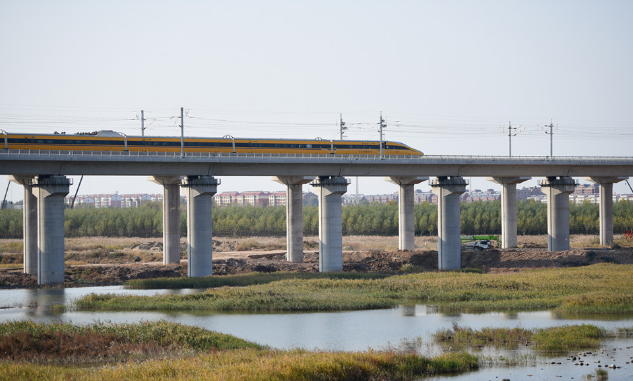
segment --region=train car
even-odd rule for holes
[[[181,152],[181,137],[131,136],[108,130],[90,133],[66,134],[44,134],[4,133],[4,149],[39,150],[90,151],[124,151],[147,152]],[[255,139],[235,138],[227,136],[221,138],[184,137],[184,152],[247,153],[294,154],[375,155],[380,155],[380,141],[342,140],[267,139]],[[383,155],[408,155],[421,156],[423,153],[402,143],[385,141],[382,148]]]

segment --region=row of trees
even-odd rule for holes
[[[65,214],[65,233],[66,237],[95,236],[159,237],[162,233],[162,207],[160,203],[149,203],[140,208],[120,209],[109,208],[101,209],[83,209],[67,210]],[[213,209],[213,225],[214,235],[221,236],[286,235],[286,207],[231,207]],[[378,204],[347,206],[343,208],[342,217],[343,235],[398,235],[398,205],[394,201],[386,205]],[[460,222],[462,234],[501,234],[501,206],[499,201],[462,204]],[[523,235],[547,234],[547,204],[531,201],[517,203],[518,234]],[[575,234],[599,234],[599,206],[588,202],[580,205],[570,204],[570,233]],[[437,205],[425,203],[415,206],[415,235],[437,235]],[[0,238],[22,238],[22,210],[1,210],[0,215]],[[621,201],[614,205],[614,233],[619,234],[633,229],[633,202]],[[304,235],[318,235],[318,207],[307,205],[304,209]],[[181,211],[181,234],[186,236],[186,210]]]

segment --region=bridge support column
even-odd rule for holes
[[[433,192],[438,196],[438,270],[451,270],[461,268],[461,251],[460,228],[460,197],[466,190],[466,182],[462,177],[456,176],[451,177],[439,177],[431,183]]]
[[[286,193],[287,232],[287,249],[286,260],[295,263],[302,263],[304,254],[303,251],[303,202],[302,185],[312,181],[315,177],[291,176],[275,176],[272,180],[287,186]]]
[[[37,210],[37,197],[33,194],[32,187],[33,176],[25,176],[11,175],[8,179],[23,186],[23,255],[24,273],[37,276],[38,262],[38,233]]]
[[[212,207],[213,203],[212,196],[217,193],[218,180],[211,176],[189,176],[182,180],[182,187],[186,189],[187,199],[187,239],[188,273],[188,277],[199,277],[212,275],[212,249],[213,245],[212,234]]]
[[[414,185],[422,182],[428,180],[428,177],[399,177],[395,176],[384,179],[394,184],[399,185],[399,196],[398,200],[399,206],[399,250],[404,250],[411,251],[415,249],[415,225],[414,202]]]
[[[530,177],[490,177],[487,179],[501,185],[501,240],[502,248],[513,248],[517,247],[517,207],[516,184],[521,183],[530,179]]]
[[[600,190],[599,216],[600,222],[600,244],[604,246],[610,246],[613,242],[613,184],[628,179],[625,177],[587,177],[586,180],[599,184]]]
[[[181,176],[153,176],[148,179],[163,186],[163,264],[180,264],[180,188]]]
[[[69,193],[70,179],[64,176],[37,176],[32,184],[32,190],[37,200],[37,215],[38,257],[37,261],[38,269],[38,285],[47,285],[64,283],[64,212],[65,208],[64,197]]]
[[[317,189],[317,193],[319,200],[319,271],[323,272],[342,271],[343,267],[342,262],[342,203],[341,196],[346,192],[349,182],[343,177],[329,176],[321,176],[310,184]]]
[[[576,183],[571,177],[562,176],[560,177],[547,177],[547,179],[540,182],[540,184],[547,196],[548,202],[548,251],[560,251],[569,250],[570,246],[569,239],[569,195],[575,191]]]

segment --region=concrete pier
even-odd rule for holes
[[[628,179],[625,177],[587,177],[586,180],[599,184],[600,190],[599,216],[600,222],[600,244],[604,246],[610,246],[613,242],[613,184]]]
[[[320,176],[311,183],[317,193],[319,201],[319,271],[323,272],[342,271],[342,202],[341,197],[347,190],[349,183],[344,177],[328,176]]]
[[[182,187],[186,189],[187,201],[187,239],[188,277],[198,277],[212,275],[212,207],[213,203],[212,196],[217,193],[218,180],[211,176],[189,176],[182,180]]]
[[[422,182],[428,180],[428,177],[397,177],[395,176],[384,179],[399,186],[399,250],[406,250],[410,251],[415,249],[415,225],[414,202],[414,185]]]
[[[38,237],[37,206],[37,198],[33,193],[31,184],[33,180],[34,176],[25,176],[11,175],[8,179],[23,186],[23,255],[24,273],[32,275],[37,275],[38,269]]]
[[[438,196],[438,270],[451,270],[461,268],[461,251],[460,228],[460,197],[466,190],[466,182],[462,177],[456,176],[451,177],[439,177],[431,183],[433,193]]]
[[[564,251],[570,249],[569,236],[569,195],[575,191],[576,183],[571,177],[562,176],[560,177],[547,177],[547,179],[540,182],[543,192],[547,195],[548,203],[548,213],[547,217],[548,225],[548,251]]]
[[[487,179],[501,185],[501,240],[502,248],[516,248],[518,243],[517,236],[517,207],[516,184],[521,183],[530,179],[530,177],[490,177]]]
[[[295,263],[302,263],[304,254],[303,251],[303,202],[302,185],[308,183],[315,178],[312,176],[275,176],[272,180],[287,185],[286,194],[287,242],[287,249],[286,260]]]
[[[38,268],[37,272],[39,285],[47,285],[64,283],[64,212],[65,208],[64,197],[69,193],[70,179],[64,176],[37,176],[32,183],[32,191],[37,199],[38,261],[37,259]]]
[[[180,264],[180,188],[181,176],[153,176],[148,179],[158,184],[163,185],[163,264]]]

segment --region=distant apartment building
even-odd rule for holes
[[[516,193],[517,197],[517,201],[534,200],[540,200],[545,197],[545,194],[542,192],[541,187],[535,186],[533,187],[522,187],[521,189],[517,189]]]
[[[137,208],[148,202],[162,202],[162,194],[116,194],[77,195],[74,207],[109,208]],[[222,207],[234,205],[243,206],[249,205],[262,207],[273,206],[286,206],[286,191],[277,191],[273,192],[259,191],[233,192],[229,191],[216,194],[212,197],[215,207]],[[366,203],[375,203],[386,204],[391,201],[398,202],[398,192],[388,194],[367,195],[361,194],[346,194],[342,196],[342,205],[356,205]],[[592,184],[582,184],[577,187],[575,192],[570,195],[570,202],[581,204],[585,202],[596,203],[600,201],[599,187]],[[475,189],[465,193],[460,197],[463,203],[482,201],[487,202],[501,199],[500,192],[493,189],[482,190]],[[547,198],[539,186],[517,189],[517,201],[534,200],[540,202],[547,202]],[[429,191],[424,191],[417,189],[414,193],[414,204],[421,204],[425,202],[434,204],[438,203],[437,195]],[[303,193],[304,205],[318,205],[318,196],[311,192]],[[633,201],[633,194],[614,194],[612,196],[614,202],[623,201]],[[65,198],[65,203],[70,206],[74,196],[70,195]],[[186,205],[186,199],[181,195],[181,204]]]
[[[491,201],[500,200],[500,192],[490,189],[484,191],[477,189],[467,192],[462,195],[461,200],[464,203],[476,202],[481,201]]]
[[[278,192],[273,192],[269,194],[269,198],[268,203],[269,206],[285,206],[286,204],[286,192],[284,191],[276,191]]]
[[[213,196],[213,202],[216,207],[224,207],[233,205],[242,206],[247,206],[245,205],[262,207],[273,206],[286,206],[286,192],[284,191],[267,192],[263,191],[254,191],[240,192],[230,191],[219,193]],[[317,198],[317,197],[313,192],[303,193],[304,203],[310,203],[310,201]]]
[[[142,194],[120,195],[117,193],[113,194],[83,195],[78,195],[74,204],[75,207],[108,208],[130,208],[139,207],[146,202],[151,201],[158,202],[162,202],[162,195],[158,194]],[[69,206],[72,204],[74,196],[70,195],[65,198],[65,203]]]
[[[420,190],[416,190],[414,193],[414,203],[417,204],[421,204],[425,202],[427,202],[433,204],[437,204],[438,200],[437,195],[431,192],[423,192]]]
[[[598,195],[599,193],[599,184],[595,183],[591,183],[593,184],[579,184],[577,185],[575,190],[574,195]]]

